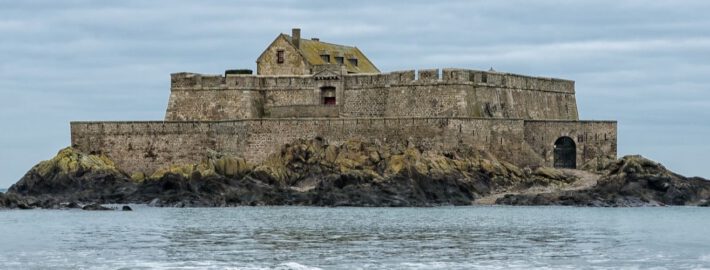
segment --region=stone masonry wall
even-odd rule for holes
[[[379,118],[358,118],[354,119],[273,119],[210,122],[75,122],[71,123],[72,137],[72,146],[87,153],[102,153],[114,160],[121,169],[130,173],[139,171],[149,173],[163,166],[198,162],[205,157],[208,149],[244,157],[253,162],[261,161],[269,154],[278,150],[284,144],[292,142],[297,139],[309,139],[320,137],[332,144],[339,144],[349,139],[358,139],[386,144],[391,143],[412,142],[425,149],[435,149],[444,150],[451,149],[462,143],[476,146],[489,151],[501,158],[519,164],[518,154],[523,144],[524,129],[523,120],[455,118],[401,118],[397,119]]]
[[[553,155],[554,145],[556,140],[561,137],[566,136],[570,138],[575,142],[577,158],[577,167],[581,167],[587,162],[597,157],[616,159],[617,151],[617,123],[614,121],[537,121],[533,120],[524,122],[524,130],[526,143],[537,153],[542,160],[542,164],[535,164],[541,161],[524,161],[521,165],[538,165],[553,166],[554,159]]]
[[[310,74],[309,68],[304,59],[298,51],[286,40],[281,36],[275,40],[259,58],[257,61],[257,74],[262,75],[292,74],[299,75]],[[280,64],[277,63],[277,52],[282,49],[284,53],[284,62]]]
[[[457,69],[431,70],[403,71],[382,74],[356,75],[342,75],[339,80],[316,80],[309,76],[275,76],[229,75],[225,77],[187,73],[178,73],[172,75],[171,96],[166,116],[167,121],[200,120],[229,120],[271,117],[269,108],[277,106],[290,106],[317,105],[321,103],[320,86],[336,86],[337,98],[341,117],[458,117],[572,120],[578,119],[573,81],[517,75],[513,74]]]
[[[171,92],[166,113],[166,120],[171,121],[194,121],[198,120],[205,121],[217,119],[245,119],[257,117],[260,115],[262,99],[259,91],[255,91],[253,87],[239,88],[235,87],[229,88],[225,88],[228,81],[225,77],[217,75],[205,75],[189,73],[177,73],[171,75]],[[230,83],[235,80],[229,80]]]

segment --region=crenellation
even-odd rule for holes
[[[417,80],[415,80],[419,83],[427,83],[438,82],[440,78],[439,77],[439,69],[421,69],[417,71]]]
[[[387,74],[388,78],[389,76],[388,84],[391,85],[405,84],[409,84],[413,82],[415,78],[415,70],[407,70],[405,71],[396,71],[388,73]]]
[[[200,74],[184,72],[176,73],[171,74],[171,89],[182,88],[195,88],[200,87],[201,83],[201,76]]]
[[[218,89],[222,88],[222,87],[225,82],[225,77],[220,75],[202,75],[201,78],[201,88],[204,89]]]
[[[382,86],[389,84],[389,79],[387,74],[374,74],[376,75],[371,75],[373,85]]]
[[[489,85],[499,87],[504,85],[503,78],[504,80],[504,75],[500,73],[496,72],[484,72],[486,79],[485,83]]]
[[[446,68],[442,70],[442,80],[449,83],[468,83],[472,82],[472,78],[471,76],[472,72],[470,70],[451,68]]]
[[[227,75],[226,80],[227,87],[231,89],[257,89],[257,77],[250,75]]]

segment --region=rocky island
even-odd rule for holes
[[[483,204],[613,206],[670,205],[707,205],[710,198],[710,182],[700,178],[688,178],[672,173],[659,164],[637,155],[617,159],[617,122],[606,120],[579,120],[573,81],[489,71],[462,69],[423,69],[383,73],[356,47],[301,38],[300,29],[293,29],[291,35],[279,34],[257,59],[257,75],[246,69],[227,70],[223,76],[182,72],[171,74],[170,98],[164,121],[71,122],[71,146],[60,151],[56,157],[38,164],[4,194],[0,194],[0,207],[21,208],[60,208],[99,204],[116,203],[142,203],[159,206],[309,205],[326,206],[419,206]]]
[[[281,147],[281,151],[270,156],[262,163],[252,164],[242,158],[214,153],[205,157],[200,163],[176,165],[159,169],[152,175],[129,175],[116,167],[115,163],[105,156],[85,154],[71,148],[63,149],[52,159],[37,164],[5,194],[0,194],[0,208],[68,208],[96,204],[116,204],[137,203],[155,206],[186,207],[207,207],[277,205],[350,206],[422,206],[487,204],[528,205],[621,206],[708,205],[710,194],[710,181],[698,178],[688,178],[672,173],[659,164],[639,156],[627,156],[617,160],[606,160],[580,170],[540,167],[534,170],[519,167],[497,159],[489,154],[468,148],[442,153],[421,150],[409,145],[385,147],[358,141],[350,141],[338,146],[325,144],[320,139],[298,141]]]

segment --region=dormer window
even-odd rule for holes
[[[336,56],[335,59],[337,64],[342,65],[344,64],[344,57],[341,56],[339,57]]]
[[[284,51],[283,49],[279,49],[278,51],[277,49],[277,63],[280,64],[284,63],[285,61],[284,55]]]
[[[330,63],[330,55],[326,54],[322,54],[321,57],[322,61],[326,63]]]
[[[351,58],[349,59],[348,59],[351,65],[357,67],[358,65],[358,59],[356,58]]]

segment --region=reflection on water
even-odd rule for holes
[[[75,269],[80,268],[115,269],[119,268],[220,269],[307,269],[380,268],[385,269],[558,268],[645,268],[649,267],[684,268],[710,268],[710,231],[705,224],[710,218],[710,208],[646,208],[612,209],[547,207],[353,208],[259,207],[212,209],[178,209],[135,206],[133,212],[90,212],[77,210],[55,211],[40,210],[24,211],[0,211],[2,242],[0,246],[0,269],[29,268]]]

